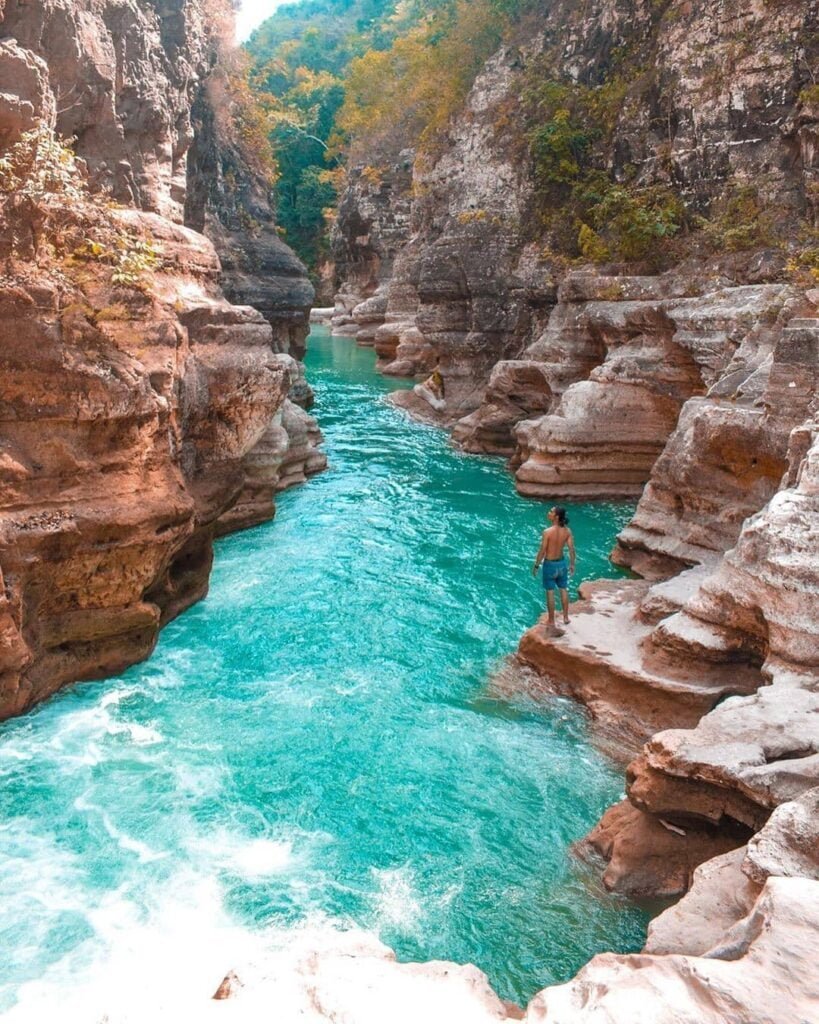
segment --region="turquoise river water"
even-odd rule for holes
[[[276,521],[218,542],[210,596],[165,629],[153,657],[115,679],[75,686],[0,731],[0,1009],[12,1019],[37,1019],[85,985],[159,985],[162,971],[180,974],[184,957],[202,964],[217,949],[226,968],[236,948],[285,941],[292,929],[356,927],[375,932],[404,959],[442,958],[478,964],[503,996],[523,1003],[541,986],[569,978],[595,951],[639,949],[647,920],[642,912],[602,892],[566,853],[622,791],[622,774],[590,746],[583,715],[567,701],[504,703],[491,697],[486,682],[542,608],[542,591],[529,572],[546,508],[519,498],[501,461],[457,454],[439,431],[412,423],[382,399],[395,384],[375,374],[373,353],[317,329],[306,360],[332,469],[280,498]],[[570,509],[579,551],[578,580],[612,572],[606,555],[630,508],[615,503]]]

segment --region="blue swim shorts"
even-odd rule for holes
[[[556,589],[567,589],[568,585],[568,565],[565,557],[555,560],[544,560],[542,567],[542,575],[543,585],[546,591],[552,591]]]

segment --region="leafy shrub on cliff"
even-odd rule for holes
[[[83,167],[66,140],[59,138],[48,123],[41,122],[23,134],[0,159],[0,215],[5,227],[3,242],[8,257],[60,267],[70,275],[79,262],[101,262],[111,267],[110,279],[113,284],[141,288],[144,273],[159,266],[159,254],[151,241],[120,230],[111,217],[110,204],[105,194],[92,194],[88,187]]]
[[[812,244],[805,245],[791,253],[786,265],[786,270],[795,283],[803,286],[816,288],[819,284],[819,239],[813,231]]]
[[[22,135],[5,156],[0,157],[0,192],[34,200],[48,200],[77,201],[86,197],[87,190],[84,176],[73,151],[65,140],[60,139],[49,125],[41,121],[33,128]]]
[[[522,92],[522,119],[531,126],[526,134],[542,228],[548,231],[550,248],[569,257],[581,256],[590,261],[643,259],[659,240],[672,236],[678,228],[679,210],[671,195],[613,182],[608,171],[617,124],[629,87],[615,68],[607,79],[592,85],[554,79],[549,56],[536,58],[525,71]]]
[[[771,211],[766,210],[756,186],[747,183],[729,182],[725,192],[714,204],[709,218],[699,218],[696,223],[706,240],[716,252],[736,252],[770,244],[772,240],[772,222]]]
[[[76,243],[82,229],[77,226],[82,210],[90,201],[83,168],[66,141],[56,136],[51,126],[44,122],[40,122],[23,134],[0,158],[0,241],[4,257],[31,262],[52,259]]]
[[[602,261],[613,258],[628,261],[642,260],[658,255],[658,246],[675,235],[680,229],[685,213],[682,203],[668,188],[661,186],[639,188],[610,185],[589,209],[588,214],[591,224],[581,223],[579,234],[579,247],[583,256],[593,261]]]
[[[144,275],[160,266],[160,257],[159,252],[151,239],[142,239],[133,237],[119,238],[114,257],[114,269],[111,275],[111,283],[135,287],[139,287],[144,279]]]
[[[545,123],[531,130],[529,134],[530,151],[534,159],[536,183],[543,189],[549,189],[554,186],[571,185],[579,179],[583,165],[592,142],[593,131],[575,122],[569,110],[562,107]]]

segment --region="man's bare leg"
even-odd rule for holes
[[[561,604],[563,615],[563,620],[564,624],[569,624],[569,600],[568,591],[565,589],[561,589],[560,592]]]
[[[553,636],[562,636],[564,631],[557,627],[555,621],[555,592],[552,590],[546,590],[546,597],[548,614],[547,627],[548,633]]]

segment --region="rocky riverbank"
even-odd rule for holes
[[[500,1000],[478,968],[444,962],[398,963],[389,948],[362,932],[339,933],[308,929],[291,937],[286,947],[259,960],[230,961],[230,952],[222,951],[225,974],[219,979],[220,951],[208,950],[207,966],[214,972],[211,985],[199,971],[197,980],[185,977],[165,995],[160,1011],[154,998],[146,998],[146,1012],[106,1014],[112,1024],[134,1019],[257,1022],[268,1021],[273,1007],[282,1021],[325,1022],[343,1020],[364,1024],[388,1020],[408,1024],[424,1019],[434,1024],[485,1024],[520,1020],[533,1024],[723,1024],[727,1021],[779,1024],[812,1020],[819,996],[815,964],[815,938],[819,927],[818,788],[781,806],[749,844],[711,860],[697,870],[690,893],[651,923],[645,951],[633,955],[599,954],[568,983],[544,989],[523,1009]],[[85,1004],[112,1011],[90,993]]]
[[[142,3],[10,3],[2,11],[0,141],[4,155],[1,306],[4,338],[0,360],[0,581],[0,718],[19,713],[70,681],[108,676],[149,654],[161,625],[205,594],[215,535],[271,518],[275,492],[324,467],[317,426],[303,408],[311,398],[300,365],[312,292],[303,268],[276,236],[266,192],[213,112],[222,59],[224,5],[179,1],[159,10]],[[252,236],[237,229],[253,212],[257,226]],[[223,97],[218,114],[231,118]],[[71,150],[59,138],[76,139]]]
[[[554,639],[538,624],[523,637],[518,652],[532,694],[565,693],[587,705],[600,742],[627,765],[626,800],[610,810],[577,851],[600,864],[608,888],[636,896],[685,897],[655,922],[642,958],[597,958],[572,983],[535,999],[526,1020],[808,1020],[818,981],[809,966],[805,983],[778,975],[784,964],[767,940],[793,933],[797,964],[819,913],[813,807],[819,755],[819,480],[819,293],[802,248],[815,231],[815,93],[798,68],[815,60],[805,32],[818,16],[813,5],[796,2],[770,7],[612,5],[592,5],[554,4],[548,26],[531,24],[527,42],[501,49],[485,67],[439,148],[406,171],[408,155],[384,154],[384,175],[352,174],[336,226],[336,260],[344,284],[337,299],[335,329],[376,348],[383,373],[417,377],[417,387],[394,398],[413,415],[448,429],[462,449],[506,456],[520,493],[550,501],[622,496],[640,498],[634,517],[618,538],[612,561],[642,576],[585,585],[566,634]],[[515,155],[535,66],[568,107],[551,122],[552,139],[571,115],[573,91],[615,89],[620,52],[628,52],[651,88],[633,87],[597,137],[611,138],[604,167],[614,181],[671,189],[701,223],[675,252],[639,263],[559,259],[555,249],[557,211],[542,213],[543,180],[534,161]],[[754,993],[753,970],[795,1000],[787,1006]],[[762,848],[771,852],[764,872],[755,859]]]
[[[774,5],[573,3],[565,0],[518,45],[504,46],[485,66],[442,146],[422,159],[402,146],[353,171],[336,222],[337,330],[375,347],[384,373],[419,377],[419,386],[395,399],[412,413],[447,428],[466,450],[507,455],[521,493],[544,498],[640,497],[635,517],[618,538],[613,561],[640,575],[586,587],[570,628],[556,639],[536,625],[521,641],[518,658],[535,671],[533,693],[567,693],[587,706],[600,737],[628,763],[626,800],[609,811],[577,851],[600,861],[607,887],[634,896],[682,897],[653,923],[644,954],[598,956],[568,984],[542,991],[524,1012],[500,1003],[474,968],[396,964],[386,949],[355,938],[295,947],[260,969],[230,963],[240,980],[185,993],[186,1013],[252,1019],[275,1007],[306,1020],[447,1020],[771,1022],[812,1019],[819,996],[814,950],[819,918],[816,785],[819,760],[819,302],[811,237],[816,228],[816,5],[792,0]],[[206,593],[214,535],[269,519],[275,492],[324,466],[300,360],[313,293],[303,269],[277,237],[262,169],[250,165],[225,114],[237,102],[223,57],[225,5],[197,0],[94,2],[5,0],[0,45],[0,146],[3,150],[0,421],[0,718],[19,713],[71,681],[110,675],[150,653],[161,625]],[[606,138],[605,180],[638,189],[604,196],[638,220],[640,189],[670,188],[691,219],[684,239],[654,262],[614,258],[588,224],[582,263],[558,251],[559,220],[544,221],[539,181],[527,154],[517,101],[545,67],[569,106],[619,96],[617,111],[588,126],[586,148]],[[553,135],[566,117],[550,112]]]

